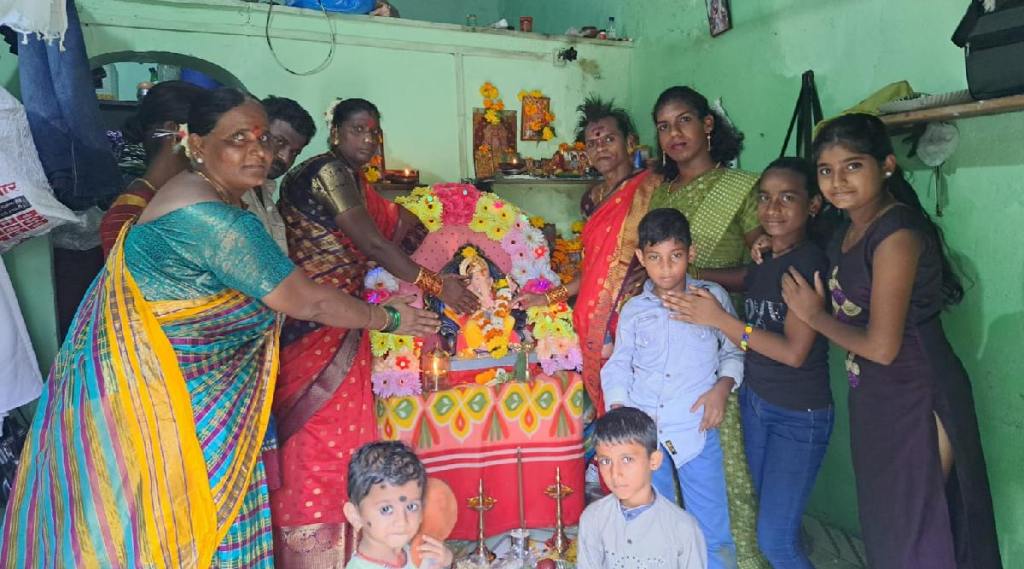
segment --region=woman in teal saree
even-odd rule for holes
[[[172,178],[134,225],[125,230],[83,302],[51,372],[23,453],[4,524],[0,567],[37,567],[272,568],[274,564],[265,468],[261,461],[278,363],[279,313],[348,328],[395,328],[420,336],[436,330],[436,316],[399,304],[380,309],[312,281],[294,267],[254,215],[240,208],[240,195],[264,180],[270,164],[266,117],[259,102],[232,88],[207,92],[191,110],[189,144],[195,169]]]

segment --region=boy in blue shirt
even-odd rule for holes
[[[694,286],[708,290],[730,314],[736,315],[727,293],[719,285],[687,277],[687,268],[696,255],[688,221],[682,213],[674,209],[663,208],[650,211],[640,222],[637,256],[649,276],[642,293],[627,302],[620,313],[613,354],[603,368],[601,374],[606,405],[610,410],[622,406],[635,407],[647,413],[657,424],[659,445],[666,458],[654,474],[652,482],[658,493],[670,499],[676,495],[673,470],[677,471],[684,505],[698,521],[708,546],[708,568],[713,569],[733,569],[737,568],[735,546],[731,536],[722,451],[717,428],[723,419],[727,397],[742,381],[744,353],[717,329],[682,322],[673,318],[661,300],[667,293],[684,294]]]

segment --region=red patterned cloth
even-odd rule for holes
[[[116,242],[122,228],[127,224],[135,221],[155,195],[155,191],[147,184],[137,179],[127,188],[125,192],[118,196],[101,220],[99,230],[104,257],[108,256]]]
[[[342,507],[347,500],[347,470],[351,455],[362,445],[377,439],[371,383],[371,357],[367,335],[361,331],[332,328],[313,323],[288,320],[282,333],[281,365],[273,408],[279,439],[280,487],[272,488],[270,497],[275,531],[275,554],[279,568],[341,567],[347,559],[346,546],[351,547]],[[288,175],[283,184],[280,210],[287,227],[288,248],[292,260],[314,280],[357,297],[361,295],[369,261],[337,227],[329,213],[309,197],[310,179],[331,156],[327,154],[312,158]],[[379,196],[369,184],[364,184],[365,207],[384,237],[391,238],[399,221],[399,207]]]
[[[560,470],[562,483],[574,491],[563,500],[563,520],[566,525],[576,524],[584,506],[583,477],[584,471],[583,424],[584,389],[581,375],[570,372],[560,372],[554,376],[538,375],[529,383],[510,382],[496,387],[465,385],[439,392],[380,400],[376,408],[378,427],[383,438],[402,441],[412,446],[427,468],[428,475],[440,478],[454,490],[460,509],[452,539],[470,540],[477,538],[477,514],[467,507],[467,500],[477,494],[479,481],[483,479],[485,494],[497,500],[493,508],[485,514],[486,535],[496,535],[520,526],[517,466],[517,449],[521,449],[523,460],[523,478],[526,526],[532,528],[554,527],[556,502],[545,496],[545,489],[555,482],[556,469]]]

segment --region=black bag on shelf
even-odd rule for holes
[[[1024,0],[1007,0],[997,1],[993,12],[985,12],[981,2],[977,0],[972,2],[952,38],[953,43],[965,49],[967,83],[971,95],[978,100],[989,99],[1024,93]]]

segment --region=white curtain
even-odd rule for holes
[[[6,25],[18,32],[25,34],[39,34],[44,39],[59,39],[63,37],[68,25],[66,0],[0,0],[0,24]]]

